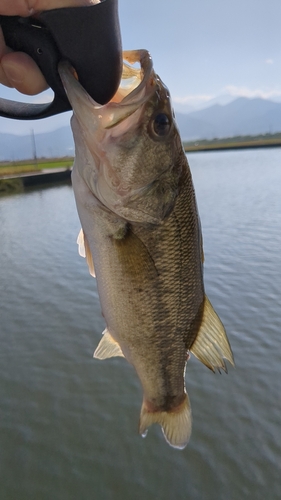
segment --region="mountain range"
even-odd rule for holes
[[[176,117],[182,140],[190,141],[204,139],[222,138],[235,136],[254,135],[281,132],[281,103],[259,98],[252,99],[244,98],[238,98],[224,105],[215,104],[200,110],[187,113],[176,112]],[[63,127],[57,130],[35,135],[36,157],[59,157],[74,155],[74,144],[70,127]],[[20,159],[27,159],[34,157],[34,144],[32,134],[21,136],[10,134],[0,133],[0,161],[7,160],[14,161]]]
[[[36,156],[39,158],[47,157],[46,158],[70,156],[74,156],[74,146],[72,134],[70,127],[66,126],[67,127],[62,127],[54,131],[38,134],[34,137],[32,133],[20,136],[11,134],[0,133],[0,161],[6,160],[13,161],[24,159],[29,159],[34,157],[34,148],[36,151]],[[35,149],[34,146],[34,140],[35,142]]]
[[[281,131],[281,103],[279,103],[259,98],[251,99],[241,97],[225,105],[216,104],[206,108],[186,114],[176,113],[177,122],[181,133],[182,140],[210,139],[246,135],[255,135],[279,132]]]

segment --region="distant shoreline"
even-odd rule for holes
[[[208,140],[188,141],[183,141],[183,144],[185,152],[196,152],[225,151],[229,150],[250,149],[262,148],[277,147],[281,147],[281,133],[276,134],[268,134],[265,136],[259,136],[235,137],[231,138]]]
[[[21,177],[22,175],[31,174],[42,173],[42,171],[48,171],[60,169],[69,169],[72,167],[74,158],[72,157],[66,157],[62,158],[36,158],[25,160],[6,161],[0,162],[0,179],[6,177],[12,177],[17,176]]]
[[[27,188],[34,188],[46,186],[54,184],[63,183],[71,183],[71,168],[50,168],[27,173],[19,173],[12,175],[0,176],[0,196],[11,194],[16,194],[24,192]]]

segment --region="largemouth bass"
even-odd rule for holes
[[[204,292],[202,236],[191,175],[174,117],[168,90],[154,71],[151,58],[146,50],[124,52],[123,80],[116,95],[110,103],[102,106],[91,99],[81,86],[65,62],[60,67],[60,74],[73,109],[72,126],[76,150],[72,178],[74,192],[82,229],[78,239],[80,254],[86,257],[91,274],[96,276],[102,311],[107,326],[94,355],[98,360],[122,355],[134,366],[143,388],[143,402],[140,415],[139,431],[144,436],[152,423],[159,423],[169,444],[177,448],[184,448],[191,434],[191,409],[185,386],[185,367],[190,352],[212,370],[226,370],[225,358],[233,365],[232,352],[223,326]],[[138,61],[140,68],[133,66]]]

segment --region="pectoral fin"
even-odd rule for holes
[[[91,251],[86,237],[83,231],[83,229],[81,229],[78,235],[77,242],[79,255],[85,258],[87,262],[89,269],[90,274],[94,277],[96,277],[94,267],[93,259]]]
[[[118,258],[119,265],[122,272],[129,274],[132,280],[139,280],[139,275],[145,273],[152,281],[159,276],[158,272],[151,254],[150,254],[148,249],[142,240],[134,233],[129,224],[122,238],[115,237],[112,239]]]
[[[229,342],[223,325],[213,308],[207,296],[205,296],[204,303],[203,316],[198,334],[190,350],[200,361],[213,371],[222,369],[227,372],[227,368],[224,359],[227,359],[234,367],[234,361],[233,356]]]
[[[101,360],[113,357],[115,357],[119,356],[124,357],[124,355],[118,343],[113,338],[110,333],[106,328],[103,333],[103,336],[96,349],[94,353],[94,358],[100,359]]]

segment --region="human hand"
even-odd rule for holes
[[[48,85],[38,67],[35,63],[32,58],[23,52],[13,52],[10,48],[6,46],[1,28],[0,29],[0,83],[12,88],[16,88],[20,92],[29,95],[34,95],[47,89]],[[64,7],[85,6],[99,3],[100,0],[8,0],[0,0],[0,15],[6,15],[27,17],[41,11]]]

